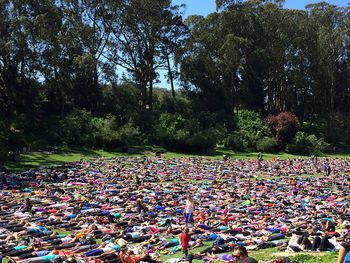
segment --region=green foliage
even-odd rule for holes
[[[176,132],[184,128],[185,120],[181,115],[168,113],[163,113],[165,114],[161,114],[159,120],[159,127],[162,133],[165,134],[174,134],[176,137]]]
[[[220,132],[220,128],[210,127],[206,129],[202,129],[201,124],[195,119],[186,119],[182,116],[178,114],[166,113],[162,113],[159,118],[159,122],[156,128],[156,136],[152,139],[159,144],[169,149],[178,150],[189,152],[206,152],[210,151],[214,149],[219,138],[222,134]]]
[[[312,134],[310,135],[304,132],[298,132],[295,137],[292,143],[287,145],[286,151],[290,153],[294,153],[306,155],[315,155],[317,156],[322,155],[329,145],[329,144],[325,142],[323,138],[318,138],[314,135]]]
[[[214,128],[210,128],[202,131],[199,131],[195,133],[187,139],[186,143],[191,150],[196,152],[211,153],[212,153],[215,148],[217,142],[220,135],[219,131]]]
[[[82,145],[96,147],[116,147],[120,146],[127,147],[138,144],[140,141],[140,134],[139,130],[130,119],[126,124],[119,127],[117,125],[116,117],[110,114],[108,114],[105,118],[97,117],[93,117],[91,113],[84,110],[76,110],[69,114],[61,123],[63,141],[71,145],[82,146]]]
[[[257,150],[263,152],[275,152],[278,148],[278,143],[276,139],[274,138],[266,137],[262,137],[257,143]]]
[[[120,127],[117,131],[117,138],[121,144],[125,147],[128,147],[138,145],[141,141],[141,134],[139,130],[132,121],[133,120],[129,120],[127,123]]]
[[[254,111],[248,110],[240,110],[235,117],[235,123],[238,130],[244,130],[250,133],[258,134],[257,135],[258,137],[262,133],[267,133],[267,127],[262,120],[260,114]]]
[[[292,141],[299,128],[298,118],[305,124],[302,130],[330,142],[338,149],[348,149],[350,125],[348,120],[350,100],[349,92],[350,72],[347,59],[350,47],[343,40],[349,38],[349,8],[342,8],[322,2],[310,5],[302,12],[283,8],[282,1],[250,1],[216,0],[218,11],[206,16],[191,16],[183,23],[182,6],[172,6],[172,1],[149,0],[91,1],[37,1],[9,0],[0,2],[0,122],[7,118],[6,134],[0,131],[1,141],[10,149],[19,149],[29,145],[43,147],[60,144],[113,147],[152,142],[174,149],[205,151],[213,149],[218,141],[235,150],[272,150],[277,147],[270,137],[275,136],[282,150],[288,142],[290,151],[305,150]],[[166,69],[170,83],[179,83],[176,93],[160,88],[160,69]],[[267,117],[268,130],[257,112]],[[310,142],[320,152],[325,145]],[[239,111],[233,121],[232,114],[239,109],[248,109]],[[125,70],[118,77],[119,67]]]
[[[91,113],[85,110],[74,110],[61,121],[62,131],[63,140],[67,143],[71,145],[77,146],[89,143],[91,139],[90,135],[91,136],[93,132],[93,128],[92,121],[93,118]]]
[[[248,148],[248,140],[250,139],[247,133],[243,131],[235,131],[228,135],[223,141],[224,146],[228,148],[233,149],[237,151],[246,151]]]
[[[91,129],[91,133],[88,139],[92,144],[94,146],[105,146],[109,145],[112,146],[115,142],[117,139],[117,135],[116,131],[117,127],[116,122],[116,117],[112,115],[108,114],[105,118],[92,117],[90,121]]]
[[[235,150],[242,151],[257,150],[257,144],[264,136],[268,134],[268,129],[257,112],[246,110],[241,110],[235,117],[235,125],[236,129],[233,133],[229,134],[227,138],[225,138],[223,142],[225,146]]]
[[[1,170],[1,169],[4,163],[8,156],[7,153],[8,152],[6,148],[6,144],[0,139],[0,172]]]

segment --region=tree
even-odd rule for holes
[[[212,14],[207,17],[194,16],[187,18],[186,23],[191,31],[191,37],[187,39],[187,46],[181,61],[182,81],[188,91],[200,97],[208,109],[213,112],[223,110],[226,114],[231,114],[236,106],[235,101],[238,96],[239,84],[240,66],[243,59],[243,47],[246,42],[244,38],[239,37],[234,34],[226,34],[225,24],[221,22],[224,18],[219,14]],[[216,40],[220,39],[224,40],[220,42]]]
[[[334,142],[334,138],[332,130],[334,126],[336,107],[336,100],[337,88],[342,89],[341,83],[337,83],[337,77],[340,66],[347,57],[345,43],[345,38],[344,23],[345,19],[344,14],[341,9],[333,5],[328,4],[324,2],[319,2],[321,3],[308,5],[307,9],[309,17],[308,21],[309,23],[310,32],[313,36],[313,40],[310,44],[311,50],[311,54],[310,58],[311,64],[311,77],[313,78],[315,85],[314,90],[317,100],[313,102],[317,106],[317,110],[327,117],[327,133],[332,139]]]
[[[178,8],[171,5],[171,1],[132,0],[130,1],[124,1],[122,6],[123,12],[117,16],[110,12],[105,16],[104,21],[105,25],[111,33],[111,37],[108,46],[109,50],[108,59],[129,73],[137,84],[140,90],[142,98],[141,105],[142,109],[152,108],[153,101],[153,83],[158,79],[157,70],[164,67],[164,55],[167,60],[168,58],[169,49],[165,49],[168,45],[171,41],[170,36],[174,37],[178,31],[173,28],[180,24],[181,17],[177,14]],[[114,10],[114,4],[110,3],[109,9]],[[163,50],[168,50],[165,54]],[[173,23],[178,20],[177,24]],[[168,42],[164,42],[165,38]]]
[[[49,10],[40,13],[35,19],[39,34],[38,40],[44,43],[43,55],[45,68],[43,67],[44,73],[47,83],[51,83],[56,86],[60,95],[62,108],[61,109],[63,114],[65,99],[70,97],[72,105],[96,111],[101,97],[101,81],[108,81],[109,74],[111,70],[108,64],[102,58],[105,52],[110,33],[104,26],[102,19],[102,15],[104,12],[104,5],[95,1],[88,0],[80,1],[69,1],[61,0],[53,3]]]

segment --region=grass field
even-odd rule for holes
[[[292,253],[282,252],[275,248],[270,248],[251,252],[248,254],[258,261],[263,260],[271,260],[279,258],[284,258],[288,257],[293,263],[335,263],[337,260],[338,252],[329,252],[307,253]],[[160,260],[164,261],[171,258],[175,258],[182,257],[182,251],[172,255],[162,255]],[[194,249],[189,252],[194,254],[204,249],[205,247]],[[201,260],[192,260],[195,263],[204,262]],[[212,263],[218,263],[221,261],[217,260],[218,261],[212,261]]]
[[[36,152],[25,154],[21,154],[21,158],[20,162],[6,162],[5,167],[11,171],[18,171],[36,168],[42,166],[50,166],[61,165],[67,162],[72,162],[82,160],[88,160],[95,157],[108,157],[135,156],[154,156],[151,150],[143,150],[133,154],[128,154],[116,151],[95,150],[81,149],[63,149],[55,153],[47,152]],[[291,254],[279,251],[275,248],[271,248],[252,252],[251,255],[258,260],[274,259],[280,257],[289,257],[293,262],[308,263],[331,263],[336,262],[337,254],[336,252],[330,253],[305,253]],[[219,147],[213,155],[207,155],[187,154],[171,152],[166,152],[163,156],[169,159],[173,158],[196,157],[200,157],[212,159],[222,159],[224,154],[228,156],[232,159],[256,159],[258,154],[254,152],[246,153],[239,153]],[[275,154],[264,154],[264,159],[271,159],[275,157],[282,159],[291,158],[298,158],[299,156],[292,155],[284,153],[277,153]],[[172,255],[162,255],[161,260],[164,261],[169,258],[181,257],[182,255],[180,251],[179,253]],[[346,154],[339,155],[327,155],[331,157],[345,158],[350,156]],[[195,253],[200,251],[205,248],[201,247],[190,252]],[[206,246],[210,246],[211,244],[207,242]],[[6,258],[1,262],[7,262]],[[203,261],[196,260],[194,262],[201,262]],[[265,178],[257,178],[261,180]],[[320,176],[319,174],[314,176]]]
[[[96,157],[110,157],[133,156],[154,156],[151,150],[139,150],[133,154],[124,153],[117,151],[95,150],[81,148],[77,149],[62,149],[55,153],[47,152],[34,152],[20,155],[20,162],[13,162],[9,161],[5,162],[5,167],[11,171],[18,171],[36,168],[42,166],[50,166],[61,165],[67,162],[71,162],[78,161],[82,159],[87,160]],[[211,159],[222,159],[223,155],[226,155],[232,159],[256,159],[258,154],[255,152],[235,152],[219,147],[214,154],[210,155],[181,153],[171,152],[167,152],[162,156],[169,159],[171,158],[200,157]],[[300,157],[307,158],[307,156],[298,156],[285,153],[276,153],[274,154],[264,154],[264,159],[271,159],[275,157],[282,159],[291,158],[298,158]],[[350,154],[340,154],[336,155],[327,155],[331,157],[345,158],[350,156]]]

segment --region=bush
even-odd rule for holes
[[[298,119],[293,113],[289,112],[282,112],[276,116],[275,115],[271,115],[267,117],[265,121],[268,126],[270,129],[271,133],[275,136],[277,140],[283,144],[288,143],[290,143],[299,129],[300,125]]]
[[[240,110],[235,117],[235,125],[237,130],[243,130],[247,132],[255,134],[260,133],[265,133],[269,132],[267,127],[262,120],[260,114],[254,111],[246,110]]]
[[[223,140],[223,143],[225,147],[238,151],[244,151],[248,150],[248,141],[246,137],[246,133],[243,131],[235,131],[227,136],[227,138]]]
[[[130,119],[126,124],[120,127],[117,132],[117,137],[119,141],[122,145],[123,147],[127,147],[134,146],[139,144],[141,140],[141,135],[139,130]]]
[[[0,141],[0,172],[2,169],[3,165],[5,161],[8,157],[8,151],[5,146],[5,144],[1,142],[1,138]]]
[[[83,145],[88,144],[91,139],[93,132],[92,117],[91,113],[84,110],[74,110],[61,121],[62,133],[63,140],[70,145],[79,146]]]
[[[208,153],[215,149],[216,144],[220,135],[219,131],[218,131],[214,128],[209,128],[209,129],[202,131],[200,131],[187,138],[186,143],[186,144],[189,148],[191,151]]]
[[[119,142],[119,140],[117,132],[116,133],[117,128],[116,117],[112,115],[108,114],[105,118],[93,117],[90,124],[92,133],[89,136],[89,138],[87,142],[89,145],[96,146],[106,147],[111,146],[118,146]]]
[[[264,136],[268,135],[268,129],[257,112],[246,110],[241,110],[235,117],[235,125],[236,131],[228,135],[229,136],[225,139],[223,141],[224,146],[238,151],[252,151],[257,149],[257,142],[263,138]]]
[[[90,112],[83,110],[75,110],[70,114],[61,122],[62,128],[62,136],[64,141],[70,145],[81,146],[104,147],[129,147],[138,144],[140,141],[140,132],[138,128],[134,126],[133,122],[130,120],[125,124],[119,127],[118,128],[116,117],[110,114],[103,118],[99,117],[93,117]]]
[[[295,137],[292,143],[287,145],[286,151],[293,154],[310,155],[314,155],[318,156],[322,154],[326,149],[329,145],[329,144],[325,142],[323,138],[318,138],[314,135],[313,134],[309,135],[307,133],[303,132],[298,132]]]
[[[257,149],[258,151],[267,152],[275,152],[278,148],[278,143],[276,139],[275,138],[265,137],[263,138],[257,142]]]
[[[159,122],[156,127],[155,135],[152,139],[152,141],[168,149],[189,152],[208,152],[214,149],[219,138],[222,134],[223,129],[219,127],[214,128],[212,127],[205,129],[204,130],[198,120],[194,119],[185,119],[182,115],[169,113],[162,113],[159,118]]]

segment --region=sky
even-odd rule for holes
[[[215,0],[173,0],[173,4],[176,5],[185,4],[186,6],[184,15],[185,17],[196,14],[205,16],[210,13],[215,12],[216,9]],[[322,0],[285,0],[284,8],[293,9],[304,9],[305,6],[309,4],[321,2]],[[170,88],[170,84],[165,80],[164,75],[167,73],[164,71],[159,72],[160,78],[161,83],[156,85],[165,88]],[[350,0],[324,0],[326,2],[339,6],[347,6]],[[177,86],[177,83],[174,84]]]
[[[215,4],[215,0],[173,0],[173,4],[179,5],[181,4],[185,4],[186,6],[185,12],[185,16],[194,15],[192,14],[204,15],[204,16],[210,13],[215,11],[216,7]],[[304,9],[305,6],[309,4],[314,3],[321,2],[321,0],[286,0],[284,6],[285,8],[294,9]],[[347,6],[349,1],[350,0],[326,0],[324,1],[335,5],[342,6]]]

